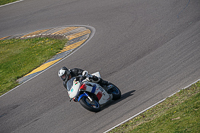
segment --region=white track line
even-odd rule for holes
[[[3,5],[0,6],[1,7],[7,6],[13,4],[20,2],[24,1],[23,0],[19,0],[17,1]]]
[[[105,133],[106,133],[119,126],[123,124],[137,116],[151,108],[160,103],[164,101],[165,100],[167,99],[165,98],[160,101],[147,108],[133,116],[120,123],[113,127],[104,132]],[[200,79],[198,79],[198,80],[181,89],[167,97],[167,98],[172,96],[177,93],[181,90],[185,89],[198,82],[199,80],[200,82]]]

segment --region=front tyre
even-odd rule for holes
[[[118,87],[111,83],[110,84],[109,86],[111,86],[111,88],[109,88],[108,93],[113,95],[113,100],[116,100],[121,98],[121,92]]]
[[[97,112],[101,110],[101,108],[98,102],[99,101],[96,101],[93,97],[91,102],[88,97],[82,97],[80,100],[80,104],[86,109],[93,112]]]

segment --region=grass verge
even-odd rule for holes
[[[0,0],[0,5],[8,4],[9,3],[17,1],[18,0]]]
[[[133,119],[116,128],[109,132],[110,133],[161,133],[159,132],[166,133],[185,133],[183,132],[199,133],[200,131],[200,81],[186,89],[182,90],[171,97],[168,98],[163,102],[154,107],[139,115]]]
[[[19,39],[1,40],[0,41],[0,95],[1,95],[7,92],[19,84],[16,81],[17,79],[22,77],[52,57],[57,53],[63,48],[67,41],[66,39],[62,39],[44,38],[32,38],[28,39],[22,39],[24,40]]]

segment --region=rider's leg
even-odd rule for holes
[[[100,81],[98,82],[101,86],[105,86],[109,85],[109,82],[104,80],[100,78]]]
[[[92,76],[92,80],[95,82],[96,82],[102,86],[107,85],[105,86],[109,85],[109,82],[104,80],[103,79],[96,76]]]

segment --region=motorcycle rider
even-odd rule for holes
[[[71,79],[72,77],[76,77],[76,80],[80,80],[80,78],[84,78],[89,77],[89,79],[93,82],[95,82],[101,85],[102,86],[109,85],[109,82],[104,80],[103,79],[96,76],[90,75],[89,75],[88,71],[77,68],[69,69],[64,66],[64,67],[61,68],[58,72],[58,76],[63,80],[63,84],[66,89],[67,89],[67,81]]]

